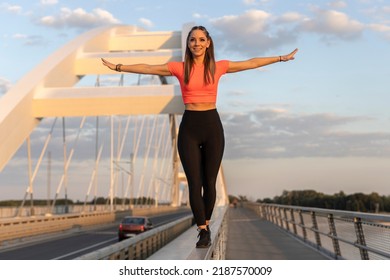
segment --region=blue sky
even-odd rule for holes
[[[333,193],[344,189],[347,193],[376,191],[382,194],[390,195],[388,168],[390,160],[390,88],[388,80],[390,69],[390,3],[383,0],[321,1],[242,0],[190,1],[174,0],[160,1],[144,0],[140,1],[110,0],[93,1],[27,0],[25,1],[0,1],[0,65],[0,95],[54,51],[85,31],[102,25],[113,24],[137,25],[152,31],[165,30],[181,30],[183,23],[192,22],[207,27],[215,41],[217,59],[241,60],[257,56],[271,56],[289,53],[295,48],[299,48],[295,61],[268,66],[264,68],[223,76],[219,88],[218,107],[224,121],[227,143],[224,162],[230,193],[246,195],[255,198],[279,195],[283,189],[313,189],[327,193]],[[0,174],[3,183],[8,180],[7,174]]]

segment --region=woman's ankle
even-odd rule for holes
[[[198,228],[200,230],[204,229],[207,230],[207,225],[199,225]]]

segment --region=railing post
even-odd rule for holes
[[[269,205],[265,205],[267,206],[264,206],[266,212],[265,217],[266,220],[271,222],[271,207]]]
[[[307,240],[307,232],[305,226],[305,225],[303,217],[302,210],[299,210],[300,222],[300,224],[302,228],[303,239],[306,240]]]
[[[279,207],[277,208],[278,212],[277,210],[278,214],[278,221],[279,221],[278,223],[281,228],[284,228],[283,218],[282,215],[282,211],[281,207]]]
[[[276,211],[275,210],[276,206],[271,206],[270,212],[271,214],[271,219],[272,223],[277,224],[277,220],[274,219],[276,219],[275,214]]]
[[[287,209],[285,208],[283,209],[284,215],[286,226],[287,231],[290,231],[288,218],[287,213]]]
[[[321,247],[321,242],[320,235],[318,231],[318,226],[316,218],[316,215],[314,211],[312,211],[311,214],[313,228],[314,230],[315,238],[317,246]]]
[[[260,217],[261,217],[261,213],[262,209],[261,211],[261,205],[257,205],[255,206],[256,212],[256,214]]]
[[[295,235],[297,235],[297,231],[295,219],[294,214],[294,210],[292,209],[290,209],[291,218],[293,229]]]
[[[329,214],[328,217],[328,221],[330,232],[331,237],[334,251],[336,257],[339,256],[341,257],[341,252],[338,239],[337,238],[336,226],[335,226],[333,214]]]
[[[260,212],[259,214],[260,218],[265,219],[266,219],[265,216],[265,209],[264,211],[265,206],[262,204],[259,206]]]
[[[365,238],[362,225],[361,218],[357,217],[354,217],[354,222],[355,230],[357,238],[357,244],[361,245],[365,247],[366,245]],[[363,260],[369,260],[369,257],[368,252],[366,249],[359,247],[359,249],[362,261]]]

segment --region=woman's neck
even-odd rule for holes
[[[201,57],[193,57],[193,61],[195,65],[203,65],[204,63],[204,56],[199,56]]]

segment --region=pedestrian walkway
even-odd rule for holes
[[[271,223],[261,219],[250,209],[237,207],[239,208],[230,208],[228,214],[228,234],[226,252],[226,260],[241,260],[245,259],[250,260],[327,260],[329,258],[309,247],[281,230]]]
[[[329,258],[300,241],[294,238],[268,221],[263,220],[250,209],[238,207],[239,208],[229,208],[227,214],[227,238],[225,259],[230,260],[328,260]],[[199,260],[204,259],[209,250],[205,249],[196,249],[195,244],[197,241],[197,233],[195,225],[151,256],[149,260],[183,260],[187,259],[194,260]],[[218,230],[224,212],[223,209],[216,208],[213,214],[211,224],[212,240],[215,240],[215,235]]]

